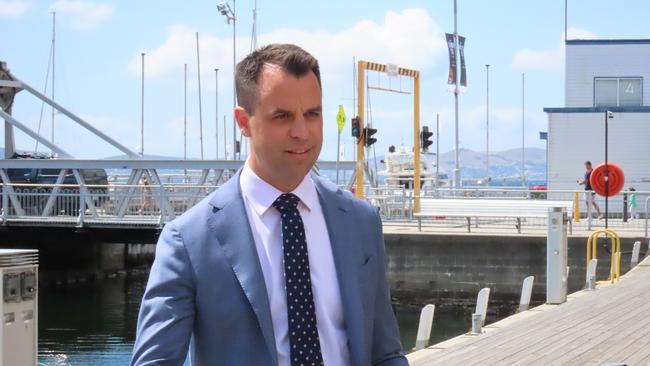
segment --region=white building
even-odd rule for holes
[[[543,109],[548,115],[548,184],[550,190],[583,189],[576,181],[583,178],[585,161],[590,160],[595,167],[605,160],[605,121],[606,111],[613,111],[613,119],[609,119],[608,160],[621,166],[626,177],[625,188],[633,187],[639,190],[650,190],[650,39],[637,40],[566,40],[565,79],[565,107]],[[638,202],[642,210],[644,203]]]

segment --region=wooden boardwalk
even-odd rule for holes
[[[631,365],[650,365],[650,259],[647,258],[613,285],[599,285],[597,291],[582,291],[569,295],[569,302],[559,305],[543,305],[484,327],[485,333],[478,336],[463,335],[408,355],[411,366],[435,365],[601,365],[611,361]]]

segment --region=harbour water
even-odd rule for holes
[[[39,297],[39,361],[41,365],[56,366],[80,365],[89,366],[101,365],[106,366],[128,365],[135,336],[135,330],[139,305],[146,283],[146,276],[142,275],[135,277],[125,277],[82,283],[45,287],[40,290]],[[470,327],[470,310],[458,307],[449,307],[436,310],[432,336],[432,344],[466,332]],[[419,315],[417,307],[398,306],[397,316],[401,332],[403,347],[408,353],[414,345]]]

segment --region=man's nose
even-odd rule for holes
[[[308,136],[307,122],[303,115],[299,114],[294,120],[291,126],[290,133],[290,137],[300,139],[306,139]]]

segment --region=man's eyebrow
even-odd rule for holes
[[[308,109],[307,112],[322,112],[322,105],[319,105]]]
[[[292,112],[288,110],[286,110],[282,108],[276,108],[272,110],[270,114],[292,114]]]

